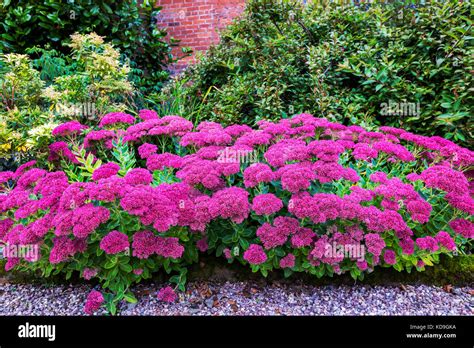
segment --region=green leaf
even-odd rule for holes
[[[136,298],[133,293],[129,292],[124,294],[124,299],[128,302],[134,304],[132,303],[137,303],[138,300]]]

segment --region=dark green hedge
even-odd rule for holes
[[[130,62],[132,69],[132,79],[135,84],[143,92],[157,92],[170,75],[164,68],[176,60],[171,53],[172,46],[176,44],[177,40],[172,40],[168,44],[164,39],[166,32],[157,26],[156,18],[161,8],[154,6],[154,2],[147,0],[143,1],[133,0],[129,1],[115,0],[46,0],[42,1],[28,0],[4,0],[0,5],[0,53],[24,53],[26,49],[35,46],[43,47],[48,45],[52,48],[67,53],[67,48],[62,44],[69,40],[70,35],[76,32],[87,33],[94,31],[113,43]]]
[[[472,138],[472,118],[474,99],[472,91],[474,52],[472,44],[472,23],[469,3],[452,0],[441,2],[431,2],[425,6],[408,6],[398,3],[357,6],[317,6],[301,7],[300,2],[261,0],[249,1],[244,16],[225,31],[220,44],[213,48],[187,76],[193,83],[184,91],[189,95],[197,95],[204,104],[201,115],[226,123],[243,122],[252,124],[261,119],[276,119],[300,112],[307,112],[352,124],[371,125],[380,124],[398,126],[425,135],[442,135],[466,146]]]

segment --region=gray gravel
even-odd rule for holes
[[[272,283],[268,285],[254,284],[247,282],[192,282],[187,284],[187,292],[179,294],[179,300],[172,304],[164,303],[158,300],[156,294],[162,285],[137,285],[133,290],[139,300],[137,304],[122,303],[119,308],[119,315],[298,315],[474,315],[474,290],[469,287],[440,287],[425,285],[382,286],[354,285],[322,286]],[[0,284],[0,315],[83,315],[83,308],[87,295],[91,289],[88,285],[55,286],[12,284]],[[105,314],[102,309],[98,314]]]

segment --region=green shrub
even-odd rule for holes
[[[99,35],[107,37],[121,52],[130,63],[132,70],[132,80],[142,92],[159,91],[163,82],[168,79],[169,73],[163,68],[168,64],[174,62],[176,58],[171,53],[171,49],[178,41],[172,38],[169,43],[163,40],[167,32],[157,27],[156,18],[161,8],[154,6],[150,0],[138,1],[102,0],[98,1],[82,0],[69,1],[47,0],[39,2],[32,0],[5,0],[0,6],[0,53],[25,53],[26,49],[35,46],[43,47],[50,44],[52,49],[63,52],[67,52],[62,44],[74,33],[87,33],[94,31]]]
[[[119,60],[119,52],[110,44],[104,42],[103,38],[94,33],[85,35],[79,34],[72,35],[70,45],[71,57],[65,56],[56,51],[37,48],[30,50],[42,54],[34,61],[27,55],[13,53],[0,55],[0,96],[2,100],[0,112],[0,157],[13,158],[18,162],[29,157],[44,159],[51,136],[51,132],[61,121],[73,119],[83,121],[88,124],[96,124],[100,116],[111,110],[124,110],[135,92],[133,85],[128,79],[130,68]]]
[[[222,34],[221,43],[211,49],[208,53],[184,78],[193,82],[181,92],[204,100],[203,114],[208,114],[211,119],[230,124],[238,122],[252,124],[261,119],[277,119],[300,112],[307,112],[334,120],[371,127],[378,124],[401,126],[408,130],[428,135],[441,135],[468,145],[472,136],[472,121],[470,117],[474,103],[472,88],[473,51],[472,46],[472,22],[469,18],[470,4],[457,1],[437,2],[424,6],[410,7],[400,4],[373,4],[365,6],[312,5],[305,7],[286,1],[259,0],[249,2],[243,17],[232,25]]]

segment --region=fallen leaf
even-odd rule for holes
[[[447,292],[448,293],[452,293],[453,289],[453,286],[449,284],[448,284],[444,286],[443,285],[443,290]]]

